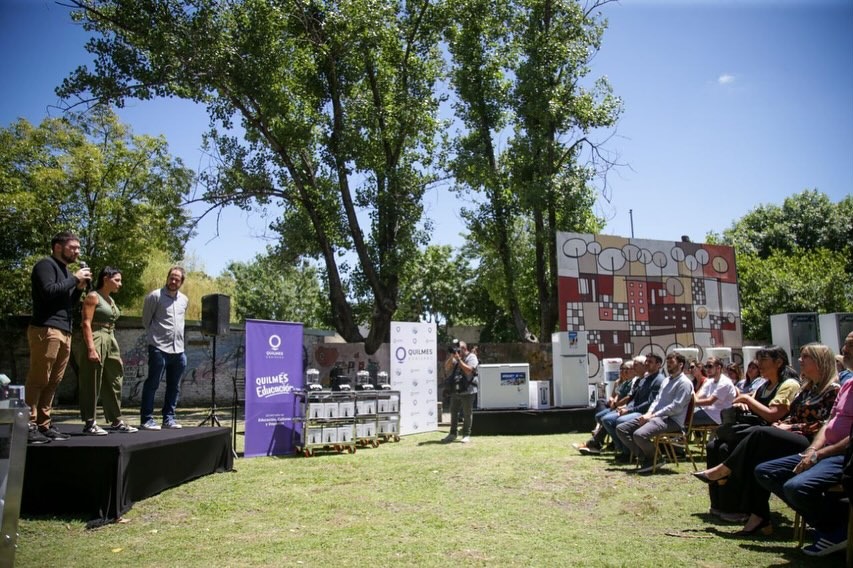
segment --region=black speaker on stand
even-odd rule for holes
[[[230,297],[223,294],[210,294],[202,297],[202,319],[201,326],[203,335],[212,337],[211,389],[211,406],[205,418],[198,426],[203,426],[209,422],[211,426],[222,426],[216,414],[216,346],[217,336],[227,334],[229,329],[230,315]]]

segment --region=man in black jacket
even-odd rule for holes
[[[54,395],[59,383],[62,379],[70,356],[73,306],[92,277],[89,268],[82,268],[72,275],[68,272],[67,265],[76,261],[80,254],[79,238],[68,230],[54,236],[51,242],[52,254],[36,262],[31,275],[32,317],[27,333],[30,352],[30,364],[25,386],[25,398],[30,409],[28,441],[33,444],[47,443],[52,440],[62,440],[70,437],[58,431],[51,423],[51,409]]]
[[[616,416],[610,416],[601,421],[603,426],[610,436],[616,448],[616,462],[627,463],[630,458],[630,451],[621,441],[616,433],[616,429],[622,424],[638,418],[648,410],[653,400],[657,397],[664,379],[664,375],[661,371],[662,363],[662,358],[654,353],[649,353],[645,358],[646,375],[635,380],[634,385],[629,396],[629,402],[618,409]],[[635,358],[635,370],[637,367],[637,363]]]

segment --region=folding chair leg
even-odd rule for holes
[[[802,548],[804,544],[805,532],[805,522],[803,518],[800,513],[795,511],[795,514],[793,526],[793,536],[795,541],[797,541],[799,549]]]

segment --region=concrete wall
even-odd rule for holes
[[[325,343],[328,333],[306,329],[305,342],[306,366],[319,369],[322,382],[328,384],[329,371],[337,364],[342,365],[346,372],[354,377],[356,371],[376,369],[388,371],[389,353],[387,344],[374,354],[366,355],[363,344]],[[211,384],[214,373],[212,357],[212,339],[202,335],[199,322],[188,322],[186,332],[187,371],[182,379],[180,406],[208,406],[211,400]],[[119,320],[116,333],[125,366],[125,375],[123,387],[123,406],[138,406],[144,381],[147,375],[147,347],[139,318],[125,317]],[[216,341],[216,363],[215,368],[217,405],[228,406],[232,402],[235,382],[242,402],[245,377],[243,347],[244,335],[242,326],[232,326],[229,334],[218,337]],[[480,344],[480,358],[482,363],[529,362],[532,380],[548,380],[551,376],[551,344]],[[26,338],[27,317],[0,321],[0,372],[9,376],[15,384],[24,384],[29,366],[29,351]],[[77,398],[77,379],[73,364],[69,366],[58,392],[56,405],[75,405]],[[446,346],[439,346],[436,364],[439,387],[443,373],[443,363],[447,355]],[[160,386],[154,408],[162,404],[164,385]]]
[[[213,375],[212,354],[212,339],[202,336],[199,322],[188,322],[186,330],[186,350],[188,365],[182,381],[180,406],[208,406],[211,401],[211,387]],[[115,333],[122,352],[125,370],[122,394],[123,406],[139,406],[142,388],[147,374],[147,346],[140,318],[124,317],[119,320]],[[216,396],[218,405],[230,405],[232,400],[234,379],[242,389],[244,378],[242,355],[243,334],[241,328],[234,328],[232,333],[218,337],[216,341]],[[15,318],[0,325],[0,371],[10,377],[15,384],[24,384],[29,366],[29,351],[26,336],[27,318]],[[55,405],[75,405],[77,398],[77,379],[72,356],[72,361],[58,390]],[[161,405],[165,385],[161,384],[155,403],[155,410]]]
[[[375,354],[367,355],[362,344],[330,343],[332,333],[306,329],[304,340],[306,368],[318,368],[323,384],[328,384],[329,371],[338,363],[354,378],[358,370],[389,370],[389,345],[383,345]],[[212,358],[212,339],[201,335],[200,322],[188,322],[186,332],[187,369],[182,379],[180,407],[209,407],[214,369]],[[125,365],[125,377],[123,387],[123,406],[139,406],[143,382],[147,375],[147,347],[139,318],[126,317],[119,320],[116,332]],[[243,402],[245,377],[243,348],[244,334],[242,326],[232,326],[229,334],[216,338],[216,397],[218,406],[230,406],[233,400],[235,384],[238,391],[238,401]],[[504,363],[529,363],[531,380],[550,381],[552,377],[552,343],[530,343],[492,344],[479,344],[480,362],[485,364]],[[0,372],[9,376],[15,384],[24,384],[29,363],[29,352],[26,337],[27,317],[0,321]],[[69,365],[65,378],[59,388],[57,405],[77,405],[77,380],[73,365]],[[436,363],[439,401],[442,395],[443,364],[447,356],[447,345],[439,345]],[[155,403],[155,411],[161,404],[165,385],[161,384]],[[740,361],[740,352],[736,349],[735,360]]]

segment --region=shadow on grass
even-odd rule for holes
[[[768,564],[768,568],[811,566],[841,567],[846,565],[844,553],[840,553],[820,558],[809,557],[800,550],[793,538],[793,529],[787,521],[781,515],[771,514],[774,522],[774,531],[772,535],[766,536],[759,534],[742,536],[735,534],[739,528],[736,523],[728,523],[708,513],[696,513],[692,515],[703,521],[718,525],[723,525],[723,528],[712,526],[696,529],[688,529],[666,534],[687,538],[710,538],[717,537],[741,543],[740,547],[753,552],[777,554],[785,560],[774,564]]]
[[[728,524],[733,529],[725,531],[719,529],[715,527],[709,527],[708,530],[723,538],[743,541],[745,543],[757,541],[763,543],[788,543],[788,546],[779,548],[780,553],[785,551],[790,550],[790,545],[794,542],[793,533],[793,528],[787,520],[781,515],[776,513],[771,513],[771,520],[774,529],[772,535],[766,536],[759,533],[751,535],[737,535],[736,533],[739,528],[734,524]],[[769,547],[765,544],[760,547],[765,550]],[[723,520],[717,519],[717,523],[725,523]]]
[[[447,443],[443,442],[440,440],[429,440],[427,441],[423,441],[418,443],[417,446],[442,445],[450,445]]]

